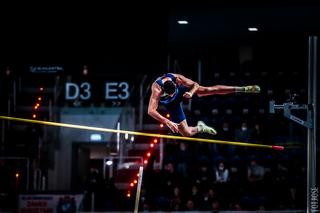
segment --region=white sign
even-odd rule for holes
[[[74,100],[78,98],[79,97],[83,100],[87,100],[91,98],[91,93],[90,91],[91,87],[90,83],[86,82],[82,83],[80,86],[81,89],[83,89],[82,93],[80,95],[80,90],[78,85],[75,83],[68,82],[67,84],[66,82],[66,97],[65,95],[66,100]],[[72,87],[74,90],[74,92],[72,94],[71,91]]]
[[[79,84],[71,82],[67,82],[65,85],[65,99],[68,100],[74,100],[79,99],[84,100],[88,100],[92,97],[91,84],[88,82],[84,82]],[[128,99],[130,94],[129,91],[129,84],[126,82],[106,82],[105,85],[105,89],[104,94],[105,100],[123,100]]]
[[[106,93],[105,99],[108,100],[112,99],[113,100],[122,99],[120,100],[128,99],[129,95],[129,90],[128,92],[129,84],[126,82],[119,82],[121,83],[115,82],[107,82],[105,88],[105,95]],[[119,92],[120,92],[120,94],[116,94]]]
[[[81,194],[72,195],[64,194],[59,194],[61,195],[55,194],[36,194],[34,195],[20,195],[19,197],[18,212],[21,213],[64,213],[69,212],[67,213],[77,212],[83,199],[83,195]]]

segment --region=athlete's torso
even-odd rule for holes
[[[162,88],[163,88],[163,80],[166,78],[170,78],[176,85],[177,83],[177,78],[171,73],[166,73],[166,74],[159,78],[155,81],[161,88],[162,89],[162,93],[160,97],[160,103],[167,104],[175,100],[175,99],[178,94],[178,87],[177,87],[175,92],[173,96],[171,96],[165,93]]]

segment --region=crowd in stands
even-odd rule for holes
[[[262,150],[257,148],[226,145],[178,141],[166,144],[164,168],[161,170],[147,169],[144,179],[143,210],[168,210],[172,211],[201,210],[217,212],[221,210],[259,210],[304,209],[305,203],[306,160],[303,150],[287,150],[280,153],[273,150]],[[223,122],[220,136],[215,138],[242,141],[252,141],[261,142],[267,133],[257,124],[250,126],[246,122],[242,122],[239,128],[231,129],[229,122]]]
[[[238,141],[251,143],[275,145],[282,145],[289,147],[283,151],[242,146],[210,143],[201,143],[189,141],[175,141],[169,140],[165,142],[164,161],[161,169],[155,169],[153,163],[158,160],[156,156],[152,156],[144,172],[141,196],[141,211],[206,211],[217,212],[225,210],[291,210],[304,209],[306,204],[306,151],[305,147],[306,139],[306,129],[284,118],[282,114],[269,115],[265,114],[260,115],[226,114],[222,116],[202,116],[195,109],[192,116],[188,116],[190,125],[194,125],[199,120],[203,120],[219,132],[215,137],[199,133],[198,137],[230,141]],[[134,204],[134,196],[131,200],[119,194],[117,202],[113,203],[113,209],[121,209],[126,210],[131,209]],[[113,210],[103,208],[100,210]]]

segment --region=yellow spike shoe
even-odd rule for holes
[[[245,86],[244,89],[244,93],[260,93],[261,91],[261,90],[260,86],[256,85],[248,85],[250,86]]]
[[[207,133],[212,135],[216,135],[217,133],[217,131],[213,128],[208,126],[202,121],[198,121],[197,125],[197,129],[198,128],[200,133]]]

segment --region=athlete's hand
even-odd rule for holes
[[[190,92],[185,92],[183,95],[184,98],[192,98],[193,94]]]
[[[177,133],[179,132],[178,126],[179,125],[173,122],[168,120],[166,123],[166,125],[170,128],[172,132]]]

